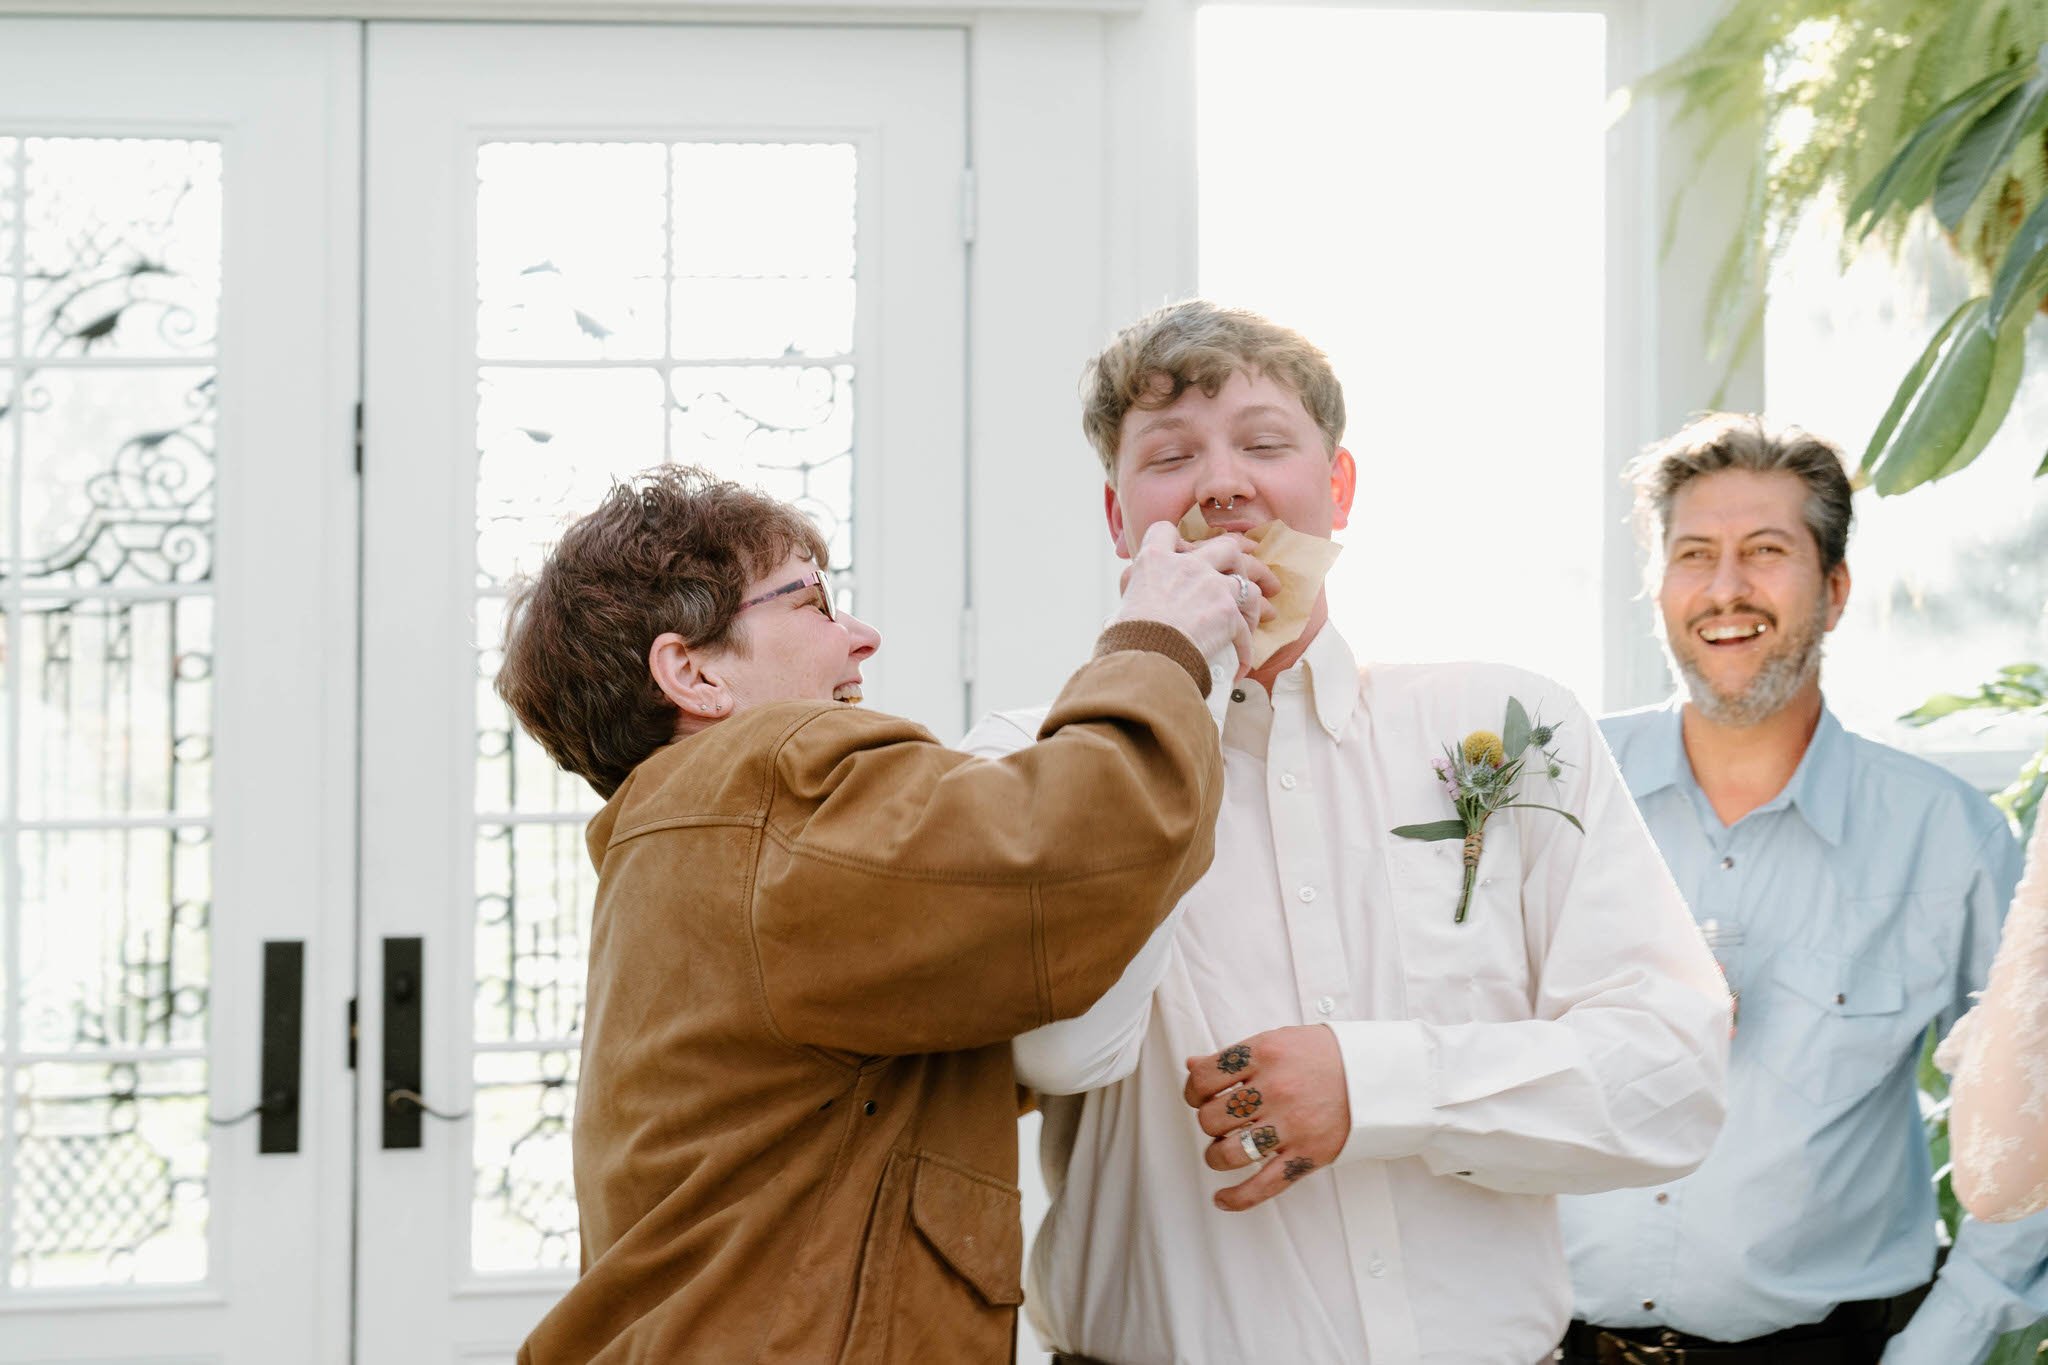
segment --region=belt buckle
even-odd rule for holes
[[[1626,1340],[1609,1332],[1602,1332],[1597,1340],[1596,1359],[1603,1365],[1688,1365],[1689,1352],[1678,1340],[1678,1334],[1670,1329],[1660,1331],[1658,1345]]]

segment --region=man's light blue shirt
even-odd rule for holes
[[[2003,815],[1972,787],[1932,764],[1850,733],[1825,709],[1801,763],[1781,794],[1725,827],[1691,773],[1675,701],[1600,722],[1633,797],[1739,998],[1724,1129],[1706,1161],[1693,1175],[1661,1186],[1560,1200],[1578,1318],[1608,1326],[1661,1326],[1735,1342],[1824,1317],[1839,1303],[1892,1296],[1927,1282],[1935,1259],[1937,1211],[1914,1077],[1928,1027],[1947,1032],[1985,980],[2021,863]],[[2006,1226],[1967,1222],[1931,1296],[1884,1357],[1888,1365],[1973,1365],[2002,1333],[2048,1314],[2048,1214]]]

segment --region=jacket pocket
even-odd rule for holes
[[[1006,1361],[1011,1358],[1016,1306],[1023,1301],[1021,1197],[1017,1187],[932,1153],[891,1152],[882,1177],[859,1267],[853,1319],[842,1359],[849,1365],[921,1360]]]
[[[1877,953],[1854,957],[1808,948],[1785,948],[1774,955],[1768,986],[1769,1022],[1761,1020],[1749,1050],[1756,1063],[1814,1103],[1829,1104],[1858,1097],[1878,1084],[1903,1057],[1907,1041],[1901,1036],[1905,994],[1903,977]]]

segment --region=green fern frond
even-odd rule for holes
[[[1677,119],[1695,126],[1707,151],[1733,136],[1758,139],[1759,173],[1746,188],[1738,240],[1724,253],[1715,273],[1710,306],[1712,342],[1725,354],[1748,332],[1761,272],[1781,256],[1806,213],[1819,205],[1844,209],[1885,167],[1914,130],[1941,104],[1992,73],[2031,57],[2048,38],[2048,4],[2041,0],[1736,0],[1695,48],[1637,84],[1635,93],[1676,95]],[[1988,276],[2017,225],[2048,192],[2048,146],[2035,138],[2017,150],[2006,175],[1992,175],[1952,240],[1976,275]],[[1895,213],[1876,228],[1879,241],[1896,253],[1911,219]]]

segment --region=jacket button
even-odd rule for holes
[[[877,1109],[876,1101],[869,1100],[863,1103],[863,1113],[870,1116],[876,1113]]]

